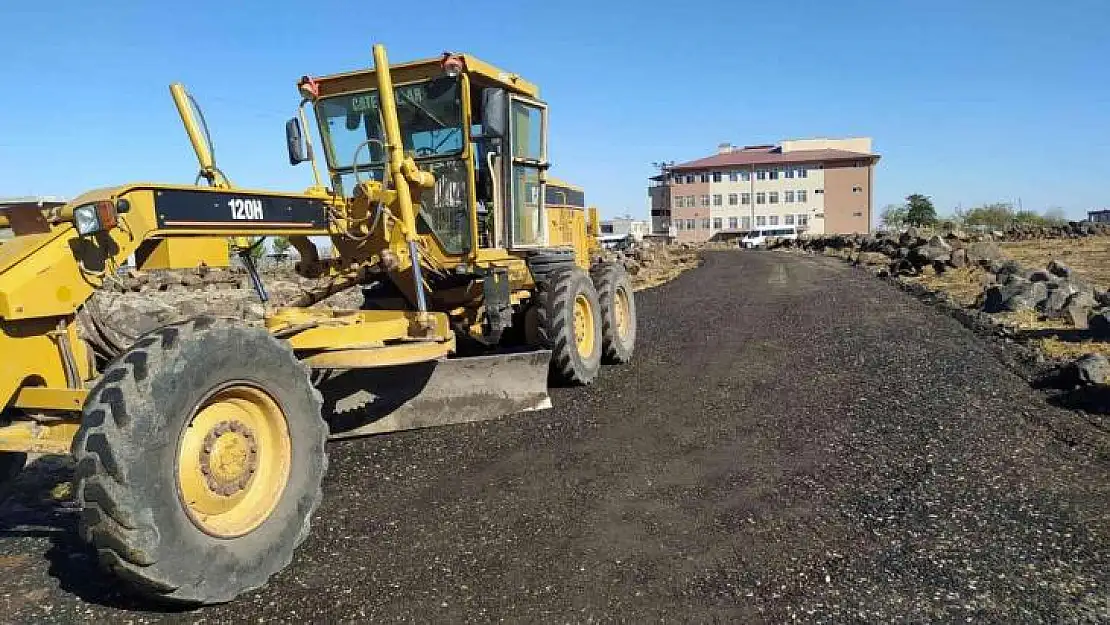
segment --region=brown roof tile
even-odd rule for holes
[[[787,152],[752,150],[739,150],[724,154],[720,154],[676,165],[669,169],[676,171],[680,171],[696,169],[708,169],[734,166],[801,163],[844,160],[871,159],[877,161],[880,157],[876,154],[870,154],[831,149],[820,149],[816,150],[802,150]]]

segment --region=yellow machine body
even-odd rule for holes
[[[349,311],[342,314],[311,308],[268,310],[266,327],[288,341],[309,366],[324,369],[372,368],[440,359],[455,352],[457,331],[481,340],[492,322],[486,285],[506,286],[503,305],[518,307],[535,296],[537,283],[528,259],[539,252],[573,255],[573,264],[586,269],[597,249],[597,211],[586,206],[581,188],[547,177],[546,146],[547,110],[535,85],[466,54],[388,66],[384,49],[375,46],[375,69],[300,80],[300,123],[307,124],[307,110],[316,116],[328,174],[325,181],[305,135],[317,183],[303,192],[290,193],[238,188],[217,168],[180,84],[170,88],[208,187],[136,183],[91,191],[47,212],[34,207],[0,207],[0,219],[18,235],[0,243],[0,395],[5,417],[0,423],[0,451],[62,451],[68,444],[87,388],[100,374],[96,360],[79,334],[77,317],[91,296],[134,258],[139,269],[179,269],[227,266],[229,238],[286,236],[301,256],[298,271],[308,277],[330,276],[336,283],[358,285],[369,274],[388,278],[406,302],[402,309]],[[425,158],[439,147],[429,143],[414,148],[401,130],[418,123],[411,119],[433,87],[420,91],[419,84],[433,84],[454,94],[457,110],[452,109],[455,150],[441,158]],[[339,155],[337,134],[354,122],[329,117],[329,106],[337,97],[372,109],[380,136],[372,137],[381,160],[359,169],[356,155]],[[502,96],[509,131],[496,138],[512,158],[502,162],[481,153],[482,138],[471,134],[485,105],[480,89]],[[93,207],[117,222],[112,226],[81,235],[76,222]],[[448,198],[456,228],[445,236],[436,215],[447,214],[436,198]],[[322,259],[313,239],[330,238],[333,254]],[[484,175],[492,179],[494,192],[479,200]],[[481,223],[479,204],[485,206],[487,221]],[[397,92],[396,97],[377,98],[376,94]]]

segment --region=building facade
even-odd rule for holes
[[[649,190],[653,230],[658,233],[670,233],[680,242],[697,242],[737,236],[757,229],[792,228],[804,233],[865,233],[870,231],[873,214],[874,168],[880,157],[872,152],[870,138],[808,139],[784,141],[780,144],[738,147],[722,143],[716,155],[672,166],[651,179]]]
[[[651,234],[652,231],[650,222],[633,218],[629,215],[622,217],[599,221],[600,234],[604,237],[617,237],[622,238],[631,237],[637,242],[642,241],[645,235]]]

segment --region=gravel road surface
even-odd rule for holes
[[[168,614],[125,597],[75,538],[75,516],[56,487],[57,504],[41,503],[67,471],[64,464],[46,458],[20,480],[22,491],[0,507],[0,622],[368,622],[595,622],[599,621],[858,622],[1093,622],[1110,620],[1110,464],[1105,455],[1057,435],[1052,425],[1076,415],[1051,405],[999,359],[993,348],[950,319],[890,287],[829,259],[770,253],[708,252],[705,265],[666,285],[638,295],[641,334],[635,363],[608,369],[595,386],[554,390],[555,409],[491,422],[339,443],[332,446],[325,501],[295,562],[266,587],[229,605]]]

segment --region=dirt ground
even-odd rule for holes
[[[0,621],[13,623],[466,622],[704,622],[766,623],[942,622],[1110,622],[1110,476],[1105,433],[1079,423],[1093,438],[1062,435],[1060,427],[1080,420],[1076,412],[1031,388],[984,341],[951,318],[835,259],[760,252],[707,253],[704,265],[663,286],[637,294],[640,322],[637,355],[630,365],[608,367],[594,386],[552,389],[554,409],[481,423],[334,443],[323,505],[292,565],[263,588],[226,605],[176,613],[131,599],[96,569],[95,555],[76,538],[76,511],[63,500],[50,504],[51,466],[29,473],[20,492],[45,494],[38,506],[19,498],[0,507]]]

